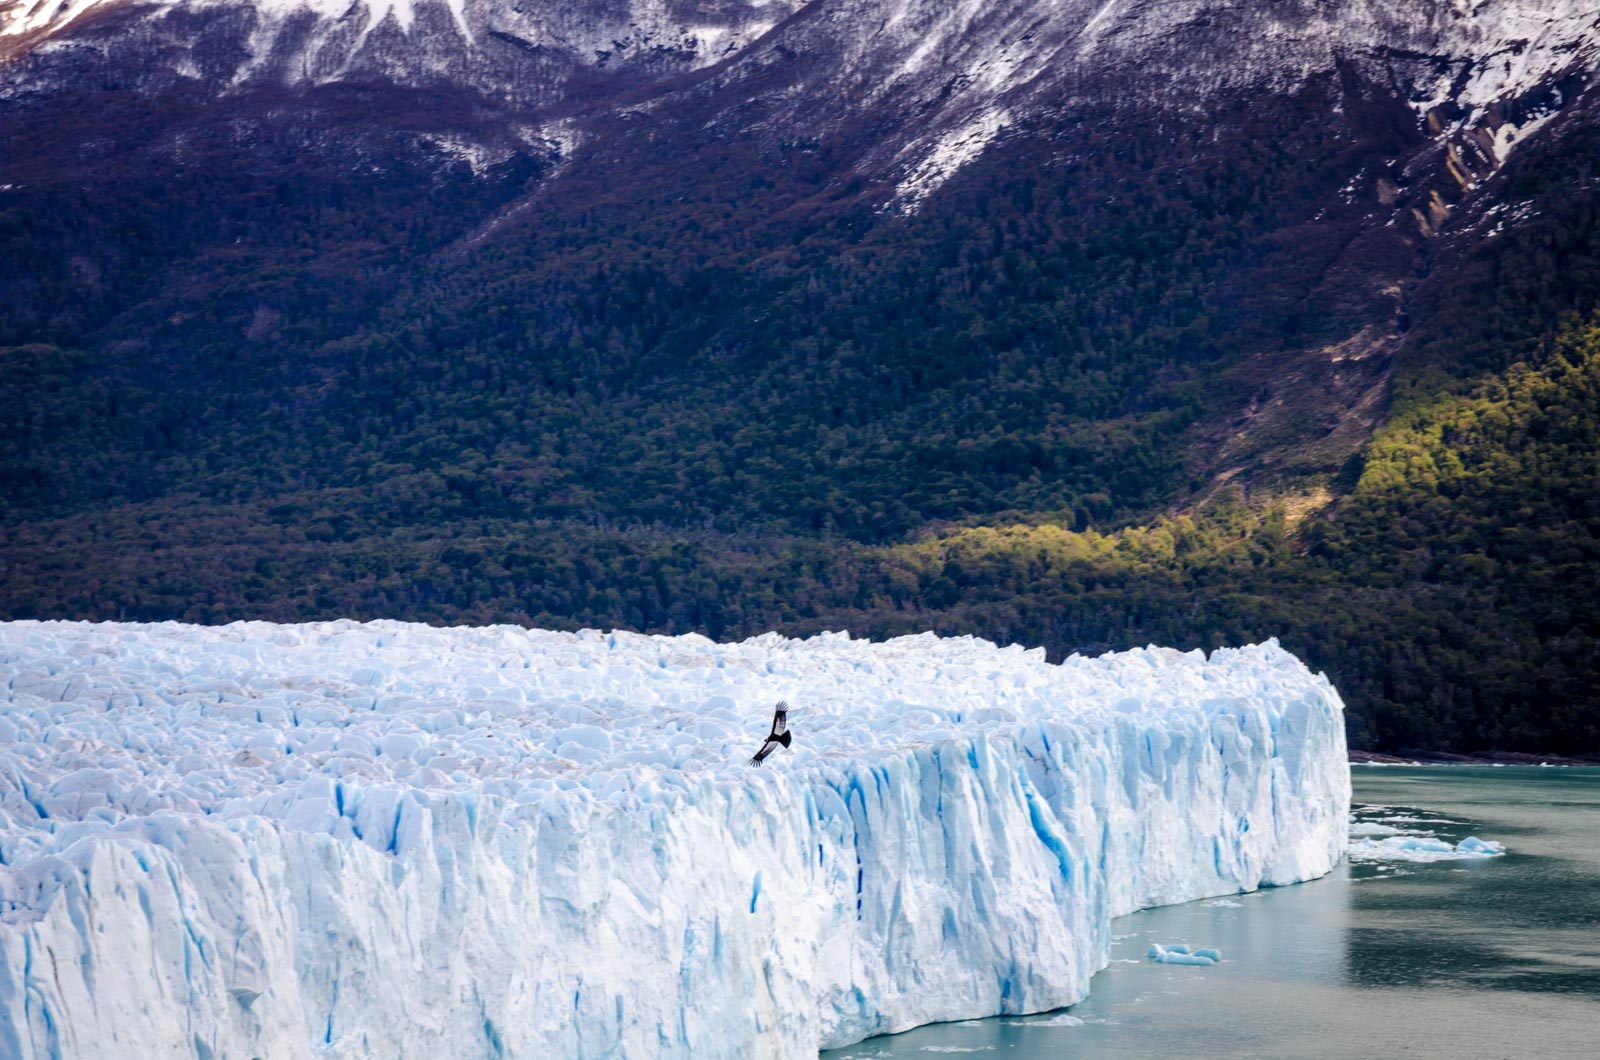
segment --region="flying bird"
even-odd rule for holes
[[[776,706],[771,731],[759,750],[749,761],[750,766],[759,767],[768,756],[779,746],[789,748],[793,736],[788,732],[786,718],[788,706],[786,701],[780,701]]]

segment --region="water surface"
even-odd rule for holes
[[[1342,1056],[1600,1057],[1600,770],[1526,767],[1356,767],[1352,769],[1358,820],[1455,842],[1470,835],[1505,843],[1506,855],[1478,860],[1345,862],[1324,880],[1137,913],[1115,921],[1111,965],[1093,979],[1091,996],[1062,1013],[931,1026],[823,1054],[825,1060],[1002,1054],[1011,1060],[1051,1057],[1221,1056],[1314,1057]],[[1210,969],[1159,964],[1144,958],[1152,942],[1217,947],[1224,960]]]

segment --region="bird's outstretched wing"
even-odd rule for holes
[[[780,701],[776,706],[771,731],[759,750],[749,761],[749,765],[759,767],[768,756],[780,746],[788,747],[792,738],[787,735],[787,725],[786,718],[788,706],[786,701]]]

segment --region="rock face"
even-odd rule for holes
[[[1204,120],[1216,99],[1268,90],[1287,94],[1330,71],[1386,85],[1439,135],[1454,134],[1468,180],[1480,177],[1574,95],[1570,78],[1596,62],[1599,15],[1583,0],[1370,0],[1353,4],[1121,0],[962,0],[751,0],[586,0],[578,3],[459,0],[9,0],[0,10],[0,54],[10,57],[0,90],[10,97],[63,92],[109,74],[143,91],[189,82],[220,95],[287,86],[346,84],[466,88],[499,108],[556,108],[581,127],[604,115],[652,109],[664,95],[708,95],[724,121],[738,123],[753,97],[775,95],[767,120],[790,134],[834,132],[867,114],[876,128],[863,167],[875,176],[898,174],[903,198],[923,195],[1002,133],[1042,114],[1111,96]]]
[[[1049,665],[1040,653],[927,635],[873,645],[840,635],[716,645],[705,639],[383,624],[200,627],[14,623],[0,627],[0,824],[0,1050],[12,1057],[127,1055],[264,1056],[794,1056],[935,1020],[1048,1010],[1081,998],[1109,953],[1109,918],[1142,907],[1295,882],[1325,873],[1343,853],[1349,792],[1340,702],[1332,687],[1274,644],[1204,655],[1152,649]],[[794,744],[757,771],[744,766],[781,696],[791,701]]]
[[[367,3],[338,0],[275,0],[239,4],[207,0],[147,3],[81,2],[72,5],[11,5],[2,31],[10,52],[27,55],[48,78],[73,69],[73,52],[85,49],[126,68],[145,85],[176,77],[199,81],[216,91],[236,91],[250,86],[361,83],[467,86],[502,104],[541,104],[582,99],[591,92],[635,89],[716,64],[734,56],[800,7],[788,1],[687,3],[614,0],[578,4],[512,3],[501,0],[429,0]]]

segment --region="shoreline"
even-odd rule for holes
[[[1350,750],[1347,755],[1351,765],[1515,765],[1600,767],[1600,755],[1535,754],[1523,752],[1484,752],[1472,754],[1461,754],[1446,752],[1412,751],[1397,755],[1366,751]]]

